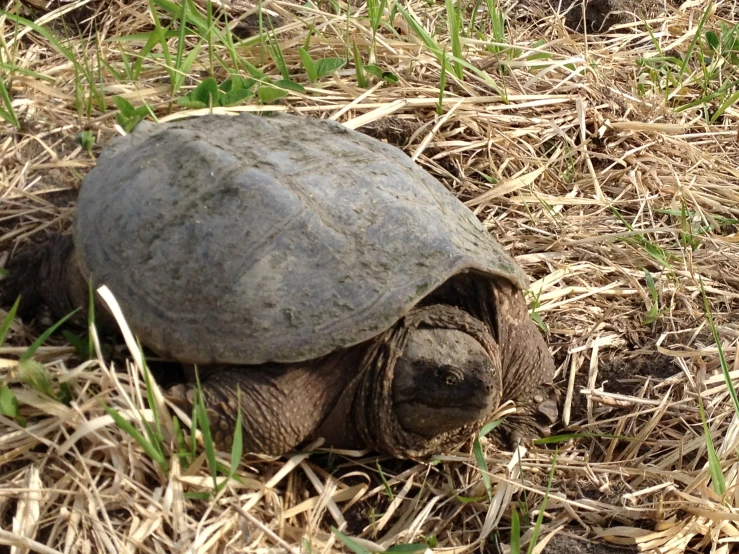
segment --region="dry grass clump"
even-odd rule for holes
[[[8,101],[0,105],[8,120],[0,124],[0,246],[8,255],[49,231],[69,228],[80,177],[94,165],[94,156],[116,132],[117,97],[150,109],[160,122],[210,111],[175,104],[211,74],[221,83],[238,62],[240,74],[247,75],[242,59],[277,80],[283,68],[298,86],[268,105],[255,98],[213,112],[288,111],[333,119],[396,144],[456,192],[532,277],[530,304],[556,356],[564,402],[562,433],[577,433],[553,445],[503,453],[483,438],[485,468],[476,458],[471,445],[427,463],[389,461],[368,453],[300,454],[282,460],[244,459],[238,475],[216,494],[202,445],[193,455],[181,453],[171,417],[150,409],[140,363],[118,355],[112,362],[98,353],[85,362],[63,338],[53,337],[33,355],[49,375],[52,391],[70,397],[66,405],[19,381],[22,372],[17,361],[38,332],[16,318],[0,351],[0,384],[11,384],[25,424],[0,414],[0,543],[15,552],[330,552],[350,549],[332,527],[370,551],[414,542],[447,552],[495,551],[495,542],[508,543],[515,508],[525,548],[541,516],[536,552],[573,551],[586,537],[644,552],[730,552],[738,536],[739,421],[725,377],[739,376],[739,301],[739,154],[735,100],[736,59],[704,50],[707,30],[722,38],[735,23],[735,4],[592,3],[621,12],[616,26],[585,36],[568,31],[564,17],[536,2],[509,4],[504,42],[496,41],[487,1],[463,3],[462,20],[468,26],[476,4],[475,31],[461,33],[458,47],[466,66],[453,63],[454,39],[444,2],[404,1],[382,14],[375,41],[366,3],[264,1],[263,37],[259,37],[258,7],[250,2],[212,2],[216,30],[178,40],[178,18],[168,13],[165,0],[143,1],[8,2],[0,17],[2,70]],[[140,432],[158,422],[165,449],[161,465],[101,407],[101,401],[114,408]],[[349,58],[344,67],[311,83],[298,48],[304,46],[312,58]],[[352,55],[355,43],[365,65],[374,62],[387,77],[360,84]],[[168,60],[159,44],[147,49],[148,36],[169,24]],[[208,3],[196,0],[187,12],[207,22]],[[96,140],[89,153],[77,140],[82,130]],[[223,40],[226,24],[233,29],[233,47]],[[650,20],[633,17],[637,6]]]

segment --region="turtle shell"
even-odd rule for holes
[[[175,360],[191,363],[257,364],[308,360],[367,340],[392,326],[422,299],[454,275],[469,271],[509,280],[521,288],[528,283],[525,274],[464,205],[401,150],[331,121],[290,115],[211,115],[157,125],[142,122],[132,134],[112,139],[81,186],[74,232],[79,265],[97,286],[106,284],[116,297],[134,333],[150,348]]]

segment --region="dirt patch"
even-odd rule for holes
[[[20,3],[23,7],[21,14],[35,21],[52,11],[65,8],[69,10],[51,22],[51,28],[63,36],[70,37],[90,37],[96,34],[104,16],[112,10],[125,11],[126,5],[112,0],[94,0],[78,7],[73,0],[24,0]],[[235,19],[228,11],[217,5],[213,5],[213,17],[223,25],[227,23],[232,24],[231,32],[235,38],[244,39],[258,35],[260,28],[260,20],[259,13],[254,13]],[[267,30],[281,27],[284,23],[284,19],[277,15],[266,10],[262,14],[261,28]],[[166,26],[169,19],[165,16],[161,18]]]
[[[579,33],[586,31],[590,33],[604,32],[610,30],[614,25],[637,21],[641,18],[652,18],[664,12],[664,2],[655,0],[638,1],[634,0],[586,0],[584,3],[580,0],[522,0],[518,5],[537,19],[549,16],[554,13],[564,14],[564,23],[569,29]],[[675,6],[679,4],[667,0],[667,6]]]
[[[404,148],[408,144],[410,139],[417,129],[420,124],[415,118],[413,119],[397,117],[387,117],[372,122],[359,128],[358,131],[364,134],[380,140],[386,141],[390,144],[399,148]]]
[[[254,13],[240,19],[232,29],[233,35],[240,39],[250,38],[259,34],[260,26],[260,22],[259,13]],[[280,27],[285,23],[283,18],[276,15],[266,12],[262,14],[261,28],[268,31],[272,29]],[[228,19],[227,12],[218,10],[214,15],[225,23]]]
[[[51,22],[51,28],[62,36],[71,37],[77,36],[90,37],[95,35],[99,16],[112,8],[109,1],[93,1],[81,6],[76,6],[72,9],[68,9],[74,2],[67,0],[23,0],[20,5],[24,7],[20,14],[35,20],[54,10],[67,8],[68,12]]]
[[[544,550],[548,554],[627,554],[636,553],[637,549],[633,547],[619,547],[587,541],[580,538],[575,538],[569,535],[560,534],[554,536],[549,542]]]
[[[600,352],[598,363],[598,372],[595,385],[596,389],[602,387],[604,391],[630,396],[638,396],[640,390],[648,379],[652,381],[660,381],[670,377],[680,371],[671,357],[656,352],[649,354],[625,354],[621,351],[615,351]],[[587,397],[579,392],[588,386],[589,361],[585,360],[575,379],[574,391],[570,421],[575,422],[585,420],[587,412]]]
[[[637,354],[624,357],[622,353],[616,352],[610,352],[599,359],[599,369],[600,383],[606,382],[604,386],[607,391],[623,394],[634,394],[639,387],[648,378],[659,380],[665,379],[679,372],[672,359],[668,356],[655,352],[651,354]]]

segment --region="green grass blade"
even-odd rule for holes
[[[104,55],[101,49],[99,37],[96,37],[95,41],[96,55],[96,69],[97,77],[96,86],[94,87],[96,99],[98,103],[98,108],[101,114],[105,114],[107,110],[105,102],[105,76],[103,70],[105,63]]]
[[[736,103],[739,99],[739,90],[727,98],[717,109],[710,119],[710,123],[714,124],[718,118],[722,117],[725,111]]]
[[[78,335],[68,330],[62,330],[62,334],[67,341],[73,346],[78,356],[83,359],[89,359],[87,347],[87,342]]]
[[[30,28],[39,34],[52,45],[66,58],[72,63],[76,71],[81,72],[77,57],[73,52],[64,46],[46,29],[31,21],[6,11],[2,15],[17,25],[22,25]]]
[[[443,55],[443,51],[433,38],[416,19],[416,18],[407,11],[400,4],[396,4],[398,9],[406,21],[413,32],[421,39],[428,49],[432,51],[436,56],[440,64],[448,64]]]
[[[714,445],[707,422],[705,411],[702,399],[699,393],[698,398],[699,412],[703,429],[711,478],[712,487],[715,493],[719,496],[723,496],[726,490],[726,485],[720,461],[716,453]]]
[[[372,34],[370,50],[370,60],[373,60],[373,53],[375,52],[376,44],[376,37],[387,2],[387,0],[381,0],[378,4],[378,0],[367,0],[367,8],[370,24]]]
[[[20,303],[21,297],[19,296],[4,319],[0,325],[0,346],[3,345],[10,327],[10,326],[15,318]]]
[[[479,438],[476,438],[473,444],[473,449],[478,468],[481,474],[482,478],[489,501],[492,501],[492,486],[485,458]]]
[[[178,418],[174,417],[172,419],[177,445],[177,454],[182,468],[186,470],[190,464],[190,459],[187,445],[184,433]]]
[[[453,0],[445,0],[446,6],[448,31],[452,47],[452,52],[455,59],[454,66],[454,73],[458,79],[462,79],[463,75],[462,65],[459,61],[462,57],[462,53],[460,37],[461,29],[461,23],[458,11],[458,7],[455,7]]]
[[[219,489],[219,491],[224,487],[235,477],[242,458],[243,450],[242,422],[241,401],[241,393],[240,388],[237,388],[237,415],[235,425],[233,441],[231,453],[230,465],[227,472],[227,478],[223,483]]]
[[[647,269],[644,269],[645,279],[651,300],[651,304],[644,318],[644,324],[649,325],[658,319],[659,313],[659,298],[654,279],[651,274]]]
[[[478,467],[482,477],[489,501],[492,501],[492,487],[484,454],[482,448],[481,439],[501,424],[503,420],[496,420],[485,425],[479,432],[475,438],[473,445],[473,449]]]
[[[486,0],[491,24],[491,33],[494,41],[500,43],[505,42],[505,14],[499,7],[497,0]],[[500,50],[500,48],[496,46],[496,50]]]
[[[631,238],[618,239],[633,245],[637,244],[643,248],[659,265],[666,268],[670,268],[671,262],[674,258],[670,253],[652,242],[647,240],[642,234],[638,234]],[[627,228],[631,232],[636,232],[632,225],[624,218],[616,208],[612,207],[611,211]]]
[[[720,364],[725,382],[733,403],[735,413],[739,418],[739,399],[730,374],[730,370],[728,366],[721,342],[721,338],[713,319],[712,313],[708,299],[705,293],[705,288],[701,277],[700,282],[701,293],[704,305],[705,314],[715,342],[718,351]]]
[[[195,460],[197,452],[197,442],[198,420],[198,414],[199,408],[197,402],[193,402],[192,406],[191,419],[190,442],[190,459]]]
[[[50,83],[52,83],[56,80],[54,78],[28,69],[26,68],[20,67],[0,61],[0,69],[7,70],[11,75],[16,73],[34,78],[43,81]]]
[[[451,60],[456,63],[458,63],[464,68],[472,72],[484,81],[496,91],[502,98],[503,102],[507,103],[508,101],[506,92],[492,79],[488,73],[482,71],[465,60],[452,55]]]
[[[532,533],[532,537],[527,550],[528,554],[532,554],[537,542],[539,533],[543,522],[543,519],[549,495],[551,490],[557,459],[558,451],[555,451],[552,461],[552,466],[551,466],[548,478],[547,487],[539,509],[537,520]]]
[[[233,40],[233,34],[230,27],[230,21],[227,12],[224,12],[224,45],[231,59],[231,64],[230,64],[232,68],[238,68],[239,64],[238,61],[238,57]]]
[[[444,51],[442,57],[443,55],[443,60],[441,65],[441,69],[439,89],[439,95],[438,102],[436,108],[436,113],[441,116],[444,112],[443,102],[446,84],[446,69],[447,65],[446,60],[446,51]]]
[[[132,74],[133,80],[138,80],[143,69],[143,64],[149,54],[152,50],[159,42],[159,36],[154,32],[150,32],[148,36],[147,40],[133,66]]]
[[[104,403],[103,401],[98,399],[105,410],[113,419],[120,428],[135,440],[143,448],[147,455],[159,465],[165,473],[168,471],[166,460],[162,454],[129,422],[125,419],[113,408]]]
[[[242,60],[242,64],[252,77],[256,80],[261,83],[271,83],[271,79],[266,74],[250,63],[246,60]]]
[[[375,34],[379,26],[384,9],[386,4],[386,0],[383,0],[379,3],[378,0],[367,0],[366,4],[367,6],[367,11],[370,22],[371,29]]]
[[[181,8],[178,20],[179,27],[178,30],[178,37],[177,50],[175,58],[175,68],[179,70],[175,73],[175,77],[172,83],[172,95],[175,95],[184,81],[185,73],[187,71],[179,71],[182,65],[185,47],[186,22],[187,8],[188,4],[187,0],[182,0]]]
[[[478,438],[482,438],[491,432],[503,423],[503,419],[499,419],[491,422],[485,425],[481,429],[478,434]]]
[[[353,54],[356,73],[357,83],[361,88],[367,88],[369,83],[365,73],[362,58],[358,48],[357,47],[356,42],[353,42]]]
[[[518,512],[514,506],[511,515],[511,523],[510,546],[510,550],[511,554],[520,554],[520,524]]]
[[[703,14],[694,32],[693,38],[683,58],[676,81],[680,85],[684,74],[694,51],[698,40],[701,38],[703,28],[709,16],[712,12],[713,2],[709,1],[707,5],[705,6]],[[697,54],[702,57],[702,53],[700,52]]]
[[[271,31],[268,36],[268,43],[272,58],[281,75],[284,80],[289,80],[290,77],[289,70],[285,61],[279,42]]]
[[[16,397],[10,388],[5,385],[0,385],[0,413],[6,417],[17,418],[19,414],[19,403]]]
[[[164,67],[169,75],[171,83],[174,83],[177,73],[176,69],[173,63],[166,35],[166,33],[169,29],[169,25],[165,27],[161,23],[160,19],[154,4],[153,0],[149,0],[150,13],[154,24],[154,29],[152,33],[156,39],[156,43],[160,45],[165,62]]]
[[[378,461],[376,465],[379,474],[384,486],[387,495],[391,502],[394,498],[394,495],[390,486],[390,485],[385,476],[381,466]]]
[[[129,74],[127,73],[130,69],[127,63],[127,58],[126,60],[122,54],[121,58],[121,62],[124,66],[124,72],[119,71],[110,63],[102,56],[99,59],[99,63],[103,65],[98,69],[102,72],[103,67],[108,71],[115,81],[122,81],[129,77]],[[99,49],[99,42],[98,47]]]
[[[206,4],[207,16],[207,27],[205,40],[208,47],[209,73],[212,77],[214,73],[214,61],[215,51],[213,43],[214,30],[215,32],[212,5],[212,1],[208,0]],[[221,42],[224,42],[221,37]]]
[[[177,19],[183,15],[186,23],[192,26],[189,30],[202,38],[206,38],[208,27],[206,19],[201,16],[197,9],[183,9],[182,5],[164,0],[150,0],[150,9],[154,11],[153,5],[165,11],[171,19]],[[191,0],[182,0],[182,4],[186,4]],[[153,15],[157,20],[159,19],[157,15]]]
[[[471,10],[471,13],[468,25],[468,35],[473,32],[474,32],[477,20],[477,16],[479,9],[482,0],[475,0]]]
[[[16,128],[20,129],[20,124],[12,104],[12,100],[4,82],[0,78],[0,98],[4,107],[0,109],[0,117],[1,117]]]
[[[164,449],[164,440],[161,428],[161,421],[160,416],[154,396],[154,384],[146,361],[142,356],[142,368],[144,375],[146,390],[147,401],[153,416],[154,421],[153,426],[145,419],[142,420],[150,442],[161,454],[164,458],[165,447]],[[140,351],[143,352],[142,346],[139,341],[138,346]]]
[[[196,391],[197,417],[200,429],[203,436],[204,449],[213,481],[214,485],[214,490],[217,490],[217,475],[218,471],[215,446],[210,431],[209,423],[201,385],[199,377],[199,373],[196,366],[195,370],[197,390]]]
[[[336,527],[332,526],[331,529],[332,531],[339,539],[344,545],[356,554],[372,554],[372,552],[362,545],[357,542],[353,539],[345,535],[339,531]]]
[[[122,43],[131,42],[135,43],[142,42],[148,42],[153,35],[153,31],[148,31],[150,32],[134,33],[134,34],[108,38],[103,42],[113,42]],[[164,35],[167,40],[178,37],[180,32],[173,30],[166,30]],[[140,57],[146,55],[142,52],[136,54]]]

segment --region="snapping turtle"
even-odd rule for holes
[[[159,125],[141,123],[132,134],[112,140],[82,184],[73,233],[19,253],[10,261],[8,277],[0,283],[0,302],[6,307],[22,294],[22,309],[28,315],[42,305],[57,318],[87,304],[89,279],[112,290],[136,336],[157,355],[200,367],[204,397],[218,443],[226,447],[234,427],[240,388],[244,448],[251,452],[281,454],[309,440],[324,437],[327,445],[342,448],[371,448],[399,457],[423,457],[458,447],[480,428],[502,401],[514,400],[518,411],[504,421],[508,439],[516,441],[545,433],[559,415],[551,384],[555,363],[530,317],[521,291],[528,278],[462,203],[398,149],[333,122],[298,116],[212,115]],[[180,384],[169,389],[166,396],[185,408],[192,401],[192,384]],[[95,311],[104,326],[110,317],[102,307]]]

